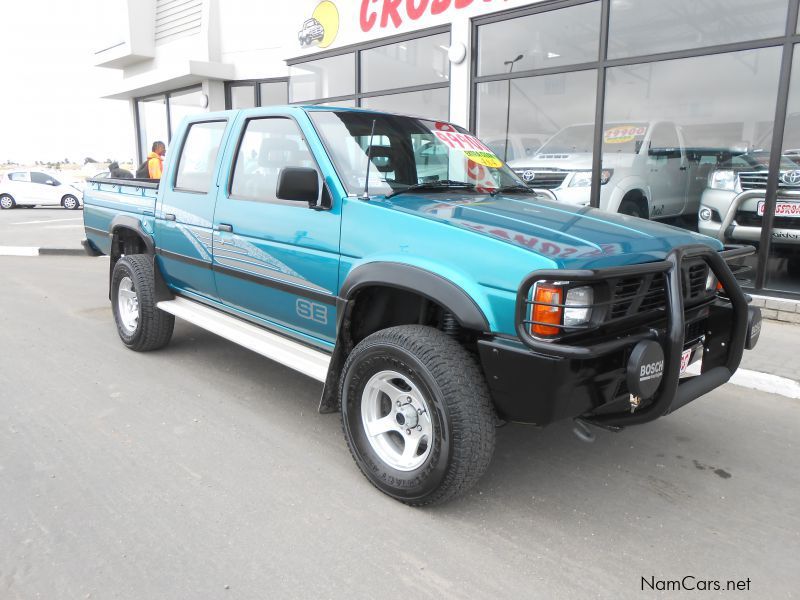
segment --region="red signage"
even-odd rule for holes
[[[442,13],[451,8],[458,9],[464,9],[478,0],[362,0],[361,5],[359,19],[362,31],[369,32],[376,24],[381,28],[399,28],[406,21],[417,21],[426,14],[437,15]],[[486,3],[494,0],[481,0]]]

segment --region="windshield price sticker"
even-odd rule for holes
[[[606,130],[604,133],[604,142],[609,144],[620,143],[627,143],[632,141],[637,137],[644,136],[647,130],[646,126],[640,126],[627,125],[623,126],[616,126]]]
[[[775,216],[791,217],[800,218],[800,203],[796,202],[779,202],[776,203]],[[757,213],[759,216],[763,216],[765,211],[765,201],[759,201],[757,205]]]
[[[439,140],[446,144],[449,148],[461,151],[469,159],[481,165],[492,168],[501,168],[502,162],[488,147],[475,137],[469,135],[456,132],[442,131],[437,131],[433,132]]]

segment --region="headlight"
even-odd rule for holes
[[[577,327],[585,325],[590,321],[592,308],[590,306],[593,302],[593,289],[588,286],[583,286],[568,290],[566,296],[563,323],[566,327]]]
[[[736,185],[736,173],[731,170],[715,170],[710,173],[708,179],[708,187],[712,189],[731,191],[735,191]]]
[[[591,181],[592,171],[579,171],[575,172],[569,184],[569,187],[591,187]],[[600,180],[601,185],[607,184],[613,174],[613,169],[602,169]]]

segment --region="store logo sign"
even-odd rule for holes
[[[781,180],[788,185],[795,186],[800,185],[800,170],[793,170],[785,173],[781,176]]]
[[[321,48],[325,48],[331,45],[336,37],[339,29],[339,15],[335,4],[329,0],[324,0],[317,5],[310,18],[306,19],[298,32],[298,41],[302,47],[308,47],[315,44]]]

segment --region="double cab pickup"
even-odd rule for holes
[[[110,255],[109,296],[122,344],[135,351],[154,351],[169,343],[177,316],[323,382],[320,411],[340,413],[344,436],[359,469],[381,491],[412,506],[442,502],[468,490],[487,469],[493,452],[497,425],[507,420],[541,426],[574,418],[576,431],[586,439],[594,427],[616,430],[662,417],[726,382],[759,336],[760,316],[739,287],[734,272],[750,247],[725,247],[715,239],[635,217],[549,201],[534,192],[483,143],[458,126],[443,122],[356,109],[292,106],[209,113],[186,118],[175,134],[161,181],[100,179],[91,181],[83,198],[87,253]]]

